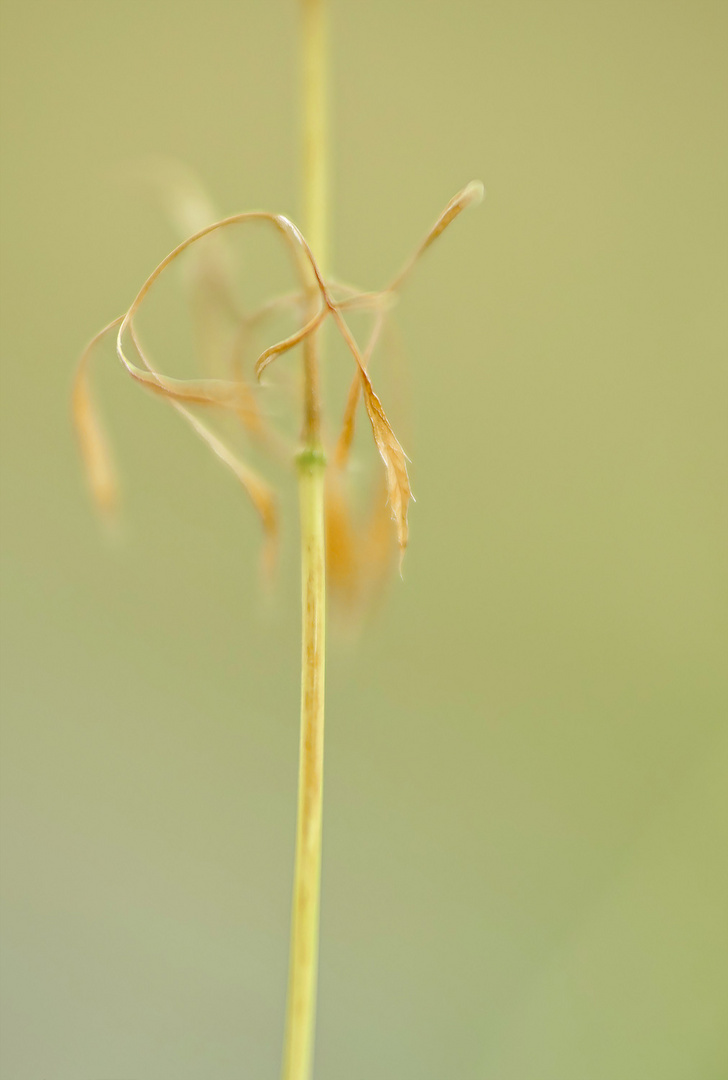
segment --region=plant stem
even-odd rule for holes
[[[304,233],[321,268],[328,263],[327,254],[328,161],[327,142],[327,88],[326,71],[327,33],[324,0],[302,0],[303,70],[303,171]]]
[[[298,459],[302,549],[302,651],[301,718],[297,829],[286,1041],[283,1074],[284,1080],[307,1080],[311,1075],[315,1023],[318,946],[322,819],[324,712],[325,608],[324,505],[324,461],[322,453],[303,450]]]
[[[319,335],[314,333],[304,341],[303,356],[304,403],[303,448],[298,458],[302,572],[302,648],[301,715],[296,846],[283,1080],[311,1080],[315,1029],[319,923],[322,826],[325,638],[325,560],[324,493],[325,461],[320,442]],[[304,152],[303,159],[304,231],[320,268],[325,260],[326,179],[325,44],[323,0],[302,0],[303,28],[303,102]]]
[[[324,0],[302,0],[302,68],[303,169],[302,176],[304,233],[320,268],[324,273],[328,262],[326,221],[328,204],[327,161],[326,29],[324,7]],[[318,447],[320,426],[320,389],[318,365],[318,334],[312,334],[304,342],[303,350],[304,370],[304,445],[309,448]],[[311,301],[314,306],[317,294],[316,283],[311,273],[310,281]]]

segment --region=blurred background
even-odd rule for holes
[[[417,270],[398,307],[398,340],[407,359],[384,402],[412,460],[411,545],[403,571],[356,633],[332,612],[328,674],[325,840],[317,1079],[717,1080],[728,1075],[728,932],[725,575],[727,181],[726,5],[712,0],[418,4],[332,0],[332,264],[343,279],[376,288],[397,268],[453,193],[475,176],[485,181],[486,201],[454,224]],[[298,14],[294,3],[2,2],[2,265],[3,1075],[14,1080],[227,1080],[278,1075],[285,999],[297,760],[299,617],[293,484],[278,470],[285,517],[281,569],[272,598],[259,583],[259,522],[239,489],[168,408],[122,376],[109,345],[99,350],[97,387],[123,474],[124,529],[109,543],[88,499],[68,412],[73,364],[89,336],[123,310],[177,236],[136,173],[151,154],[178,159],[198,175],[220,215],[261,207],[299,217]],[[365,439],[355,461],[367,484],[377,456]],[[177,371],[160,323],[154,345],[164,370]],[[282,407],[284,375],[272,377],[271,409]]]

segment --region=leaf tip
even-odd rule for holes
[[[473,180],[464,188],[461,196],[463,208],[479,205],[483,200],[485,196],[485,187],[481,180]]]

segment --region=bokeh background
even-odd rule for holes
[[[404,571],[357,633],[334,619],[330,632],[325,844],[317,1079],[717,1080],[728,1075],[727,767],[725,638],[727,166],[726,5],[708,0],[357,3],[332,2],[333,264],[346,280],[381,285],[455,191],[474,176],[484,179],[488,197],[432,249],[404,296],[397,323],[408,362],[391,410],[413,462],[412,540]],[[258,522],[237,488],[167,408],[122,378],[110,348],[100,354],[98,387],[124,473],[124,536],[110,544],[89,504],[69,420],[70,373],[84,341],[127,304],[176,236],[133,178],[138,163],[158,153],[183,161],[200,176],[221,214],[260,206],[299,217],[298,15],[290,0],[158,3],[2,0],[3,416],[3,1075],[14,1080],[226,1080],[277,1075],[283,1021],[294,831],[299,653],[294,504],[285,481],[286,533],[274,598],[260,588]],[[357,463],[366,477],[376,455],[362,442]]]

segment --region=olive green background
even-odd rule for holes
[[[392,418],[413,461],[412,537],[404,573],[357,635],[332,619],[328,662],[327,769],[317,1080],[717,1080],[728,1075],[727,767],[725,642],[727,198],[725,4],[703,0],[336,3],[332,4],[332,260],[342,277],[372,287],[385,282],[455,190],[480,176],[488,197],[439,241],[408,286],[397,317],[407,370],[391,393]],[[241,493],[172,413],[117,373],[110,346],[99,355],[99,390],[124,476],[124,537],[109,544],[90,507],[68,418],[71,371],[84,341],[123,308],[176,237],[130,175],[150,153],[177,157],[198,172],[221,214],[260,206],[299,217],[298,18],[293,2],[3,2],[3,421],[3,1075],[12,1080],[228,1080],[277,1076],[282,1035],[294,829],[298,694],[298,604],[292,483],[284,482],[285,542],[276,595],[267,601],[258,579],[259,528]],[[358,448],[362,477],[377,463],[365,440]]]

